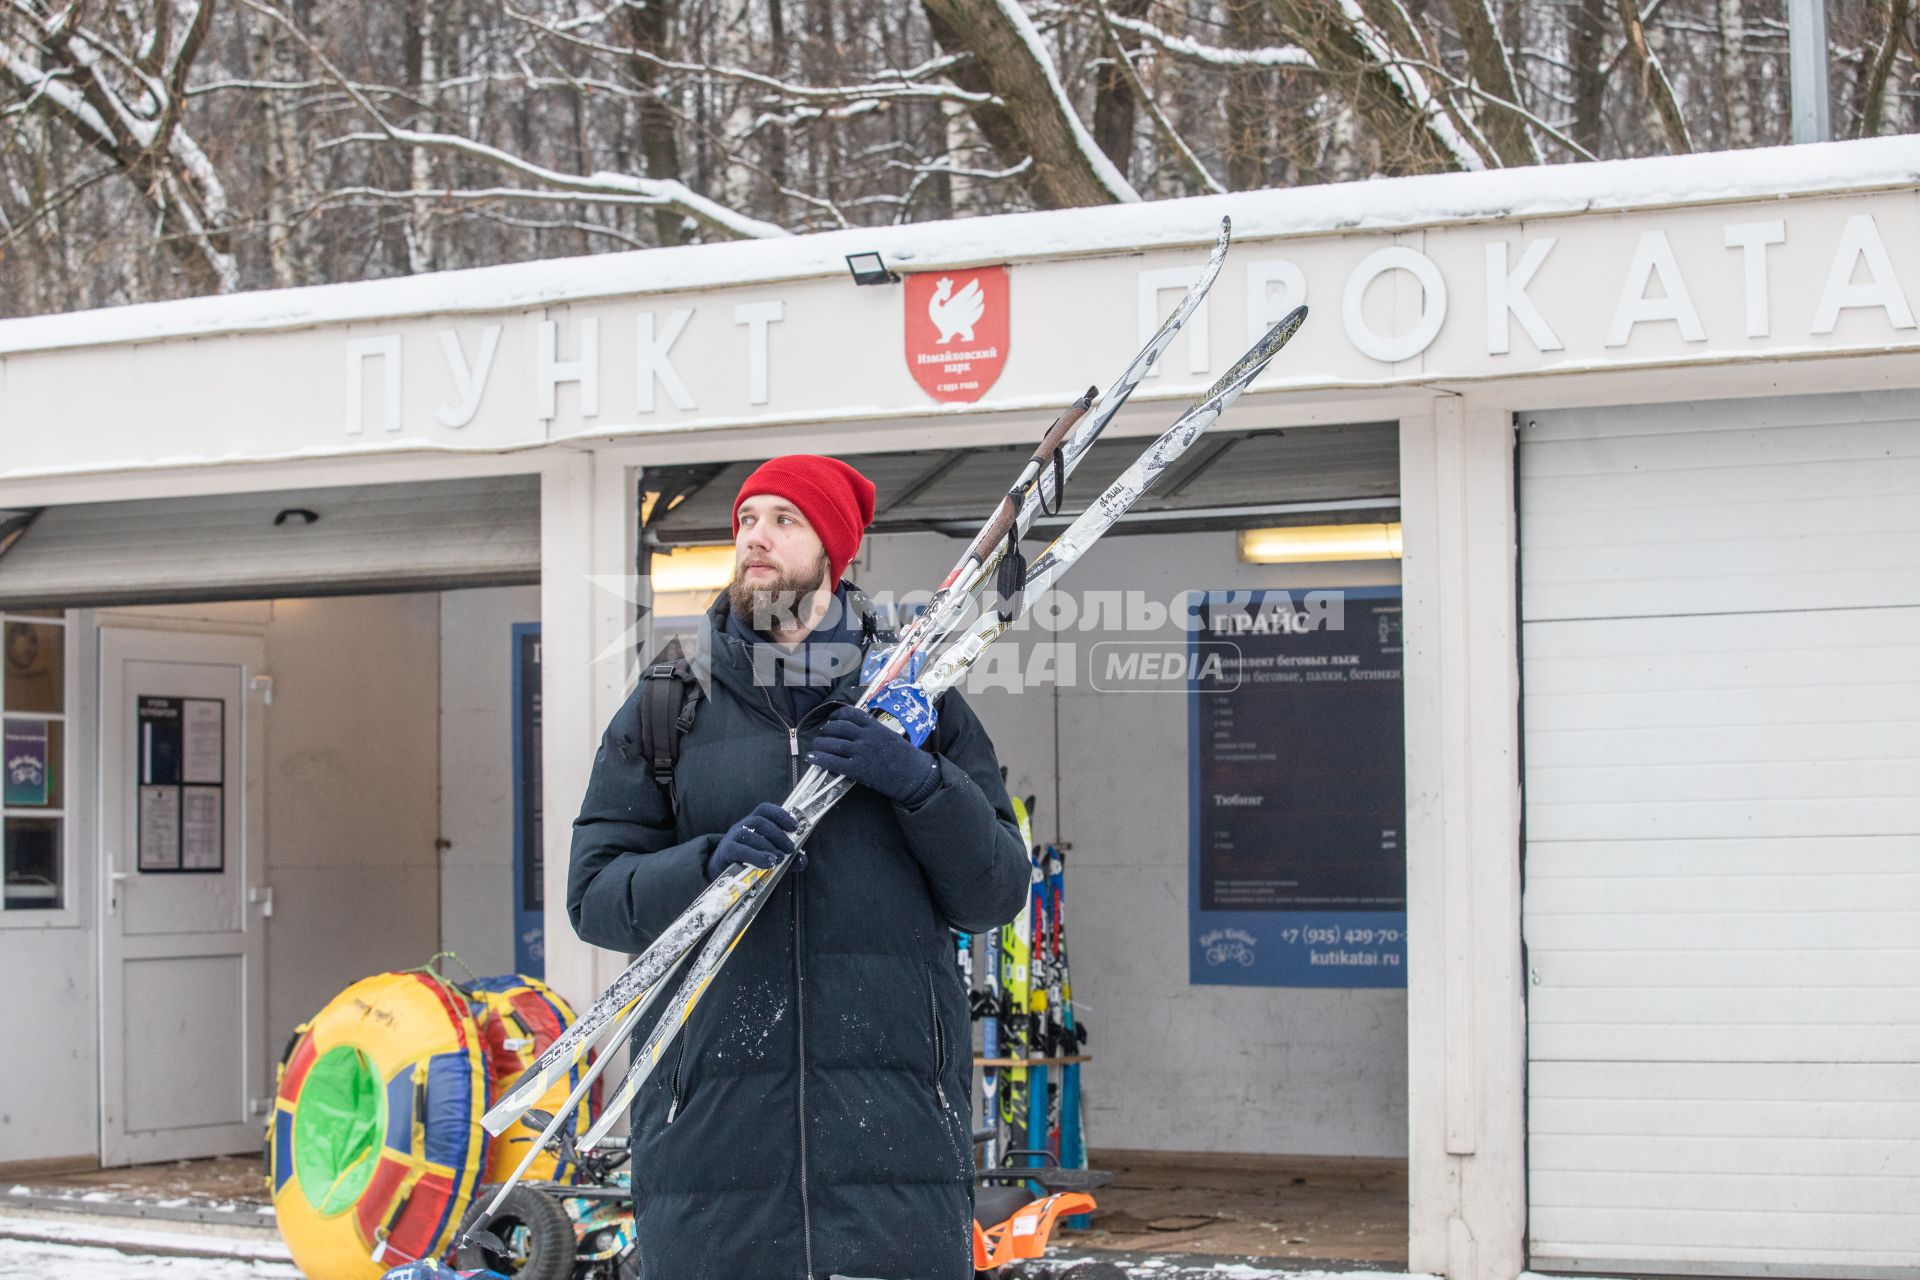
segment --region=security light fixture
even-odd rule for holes
[[[897,284],[901,277],[889,270],[878,252],[867,252],[847,255],[846,260],[856,286]]]

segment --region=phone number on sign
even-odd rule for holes
[[[1311,945],[1352,945],[1395,944],[1404,940],[1404,930],[1326,926],[1322,927],[1288,928],[1280,931],[1281,940],[1289,944],[1304,943]]]

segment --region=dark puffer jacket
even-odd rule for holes
[[[929,748],[940,755],[938,790],[911,811],[857,785],[809,841],[810,868],[785,877],[634,1104],[632,1169],[644,1280],[825,1280],[833,1274],[889,1280],[964,1280],[971,1276],[970,1020],[948,930],[986,931],[1015,917],[1028,890],[1029,866],[987,735],[958,692],[946,694]],[[711,693],[683,742],[675,775],[676,811],[643,763],[636,697],[607,728],[574,831],[567,907],[578,934],[590,944],[639,952],[706,887],[703,865],[724,831],[760,802],[784,799],[820,724],[858,693],[856,673],[840,678],[823,701],[792,726],[753,679],[750,646],[724,632],[725,596],[713,612]]]

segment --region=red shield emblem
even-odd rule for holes
[[[939,402],[976,402],[996,381],[1007,360],[1010,328],[1009,267],[1000,266],[966,270],[917,273],[905,276],[905,354],[913,377],[929,395]]]

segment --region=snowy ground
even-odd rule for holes
[[[1285,1269],[1255,1262],[1208,1258],[1197,1255],[1121,1255],[1070,1252],[1038,1262],[1023,1264],[1026,1269],[1018,1274],[1031,1280],[1079,1280],[1083,1274],[1090,1280],[1116,1280],[1121,1275],[1127,1280],[1439,1280],[1435,1277],[1361,1269],[1324,1270],[1303,1268]],[[1119,1267],[1118,1273],[1105,1269],[1110,1266]]]
[[[7,1280],[151,1280],[162,1277],[177,1280],[299,1280],[300,1272],[287,1263],[189,1257],[132,1255],[109,1248],[0,1239],[0,1278]]]
[[[0,1280],[146,1280],[150,1277],[174,1277],[185,1280],[299,1280],[300,1272],[291,1264],[284,1245],[276,1239],[262,1239],[259,1233],[218,1232],[185,1224],[129,1225],[73,1214],[0,1213]]]
[[[301,1273],[289,1262],[280,1243],[200,1230],[116,1225],[75,1215],[0,1216],[0,1280],[300,1280]],[[1280,1269],[1265,1265],[1191,1255],[1153,1255],[1091,1254],[1077,1251],[1035,1263],[1017,1264],[1024,1280],[1218,1280],[1435,1280],[1430,1277],[1371,1270]]]
[[[254,1260],[129,1254],[105,1247],[0,1239],[0,1280],[198,1280],[299,1280],[301,1274],[289,1264]],[[1220,1262],[1194,1266],[1168,1259],[1145,1259],[1128,1263],[1123,1273],[1129,1280],[1408,1280],[1404,1275],[1363,1272],[1280,1271],[1243,1264]],[[1036,1280],[1073,1274],[1043,1263],[1026,1273]]]

